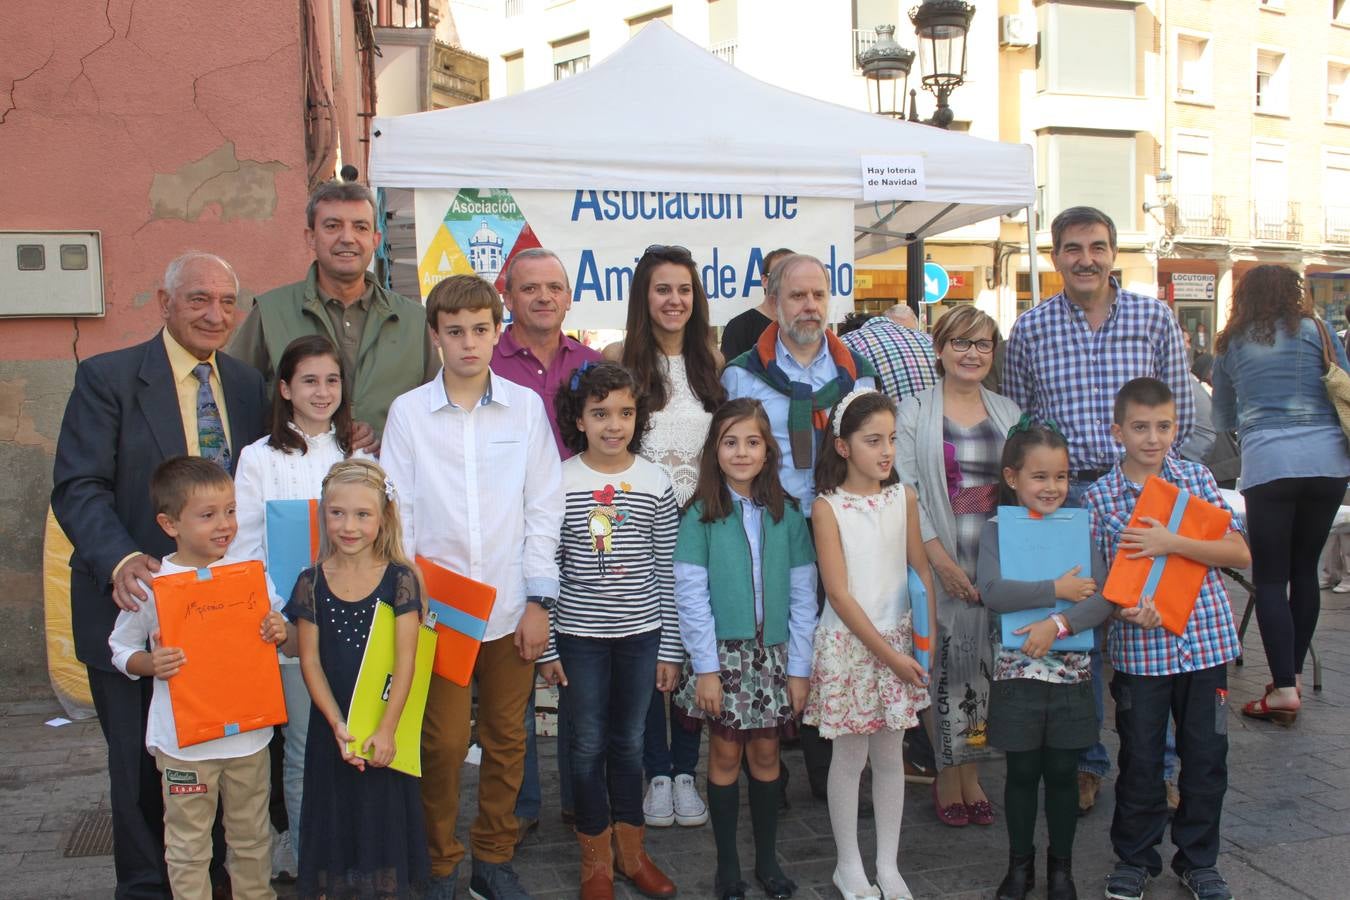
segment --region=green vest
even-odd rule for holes
[[[707,523],[700,521],[701,503],[696,501],[682,516],[674,557],[675,561],[697,565],[707,570],[716,637],[718,641],[754,639],[756,632],[751,550],[739,508],[733,503],[733,513],[722,519]],[[784,644],[789,638],[790,569],[815,562],[816,557],[804,517],[790,502],[785,504],[784,516],[776,523],[766,509],[761,519],[760,554],[764,613],[763,640],[766,645]]]
[[[396,397],[425,383],[427,332],[425,310],[421,303],[385,289],[366,274],[366,281],[374,285],[353,377],[352,417],[356,421],[369,423],[379,438],[382,433],[390,405]],[[274,388],[275,369],[287,345],[298,336],[321,334],[338,343],[317,287],[317,264],[312,264],[306,280],[283,286],[258,296],[254,315],[260,315],[262,334],[269,361],[269,390]]]

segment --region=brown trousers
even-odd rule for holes
[[[209,871],[212,855],[212,831],[219,802],[223,807],[223,821],[228,849],[227,866],[235,900],[274,900],[275,894],[270,885],[271,865],[271,840],[268,804],[270,793],[270,756],[266,746],[247,757],[199,761],[178,760],[157,752],[155,760],[160,771],[165,811],[165,850],[170,883],[175,898],[187,900],[210,900],[212,893]]]
[[[479,769],[478,814],[469,831],[474,859],[490,863],[508,862],[513,857],[518,825],[513,811],[522,781],[525,750],[524,716],[526,703],[534,684],[534,665],[522,659],[515,648],[513,634],[482,644],[474,669],[478,690],[477,730],[483,753]],[[470,741],[471,690],[439,677],[432,677],[422,731],[422,798],[433,878],[447,877],[465,856],[465,849],[455,836],[460,800],[460,773]]]

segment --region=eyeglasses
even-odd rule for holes
[[[969,351],[973,346],[980,354],[991,354],[994,348],[994,341],[991,339],[985,339],[973,340],[965,338],[954,338],[947,342],[955,352],[963,353]]]
[[[673,256],[687,258],[692,258],[691,251],[682,246],[676,245],[666,245],[654,244],[647,247],[643,253],[644,257],[650,254],[665,256]]]

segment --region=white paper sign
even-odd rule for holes
[[[889,155],[885,156],[861,156],[861,170],[863,189],[864,201],[887,200],[921,200],[926,198],[926,189],[924,157],[916,155]]]
[[[1211,301],[1215,299],[1216,276],[1212,274],[1180,273],[1172,273],[1171,278],[1174,300],[1206,300]]]

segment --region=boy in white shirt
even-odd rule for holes
[[[188,661],[182,648],[161,646],[153,586],[145,586],[147,598],[136,612],[120,611],[109,640],[114,666],[131,678],[155,677],[145,742],[161,773],[165,811],[165,845],[170,884],[176,897],[204,898],[212,896],[209,869],[218,797],[224,800],[223,817],[229,851],[228,868],[235,900],[259,900],[276,897],[269,883],[271,870],[269,821],[270,763],[267,747],[274,730],[270,727],[238,733],[186,747],[179,747],[168,682]],[[159,526],[176,541],[177,551],[164,558],[156,578],[235,562],[224,555],[236,533],[234,486],[229,474],[214,461],[198,457],[176,457],[165,461],[153,473],[150,488]],[[279,611],[283,602],[268,582],[270,609],[259,619],[259,638],[294,653],[287,623]]]
[[[488,369],[503,321],[503,305],[494,287],[476,276],[456,275],[437,283],[426,300],[427,322],[444,364],[436,379],[397,398],[391,406],[383,437],[381,463],[398,491],[406,552],[497,588],[496,600],[485,630],[473,675],[478,687],[477,729],[483,752],[479,776],[479,813],[470,831],[473,859],[470,889],[479,900],[529,900],[511,866],[519,828],[513,812],[522,779],[525,753],[524,711],[534,684],[534,664],[549,642],[549,612],[558,597],[558,568],[555,557],[563,515],[560,459],[542,400],[533,391],[497,376]],[[453,900],[464,848],[455,835],[459,802],[459,773],[469,744],[471,690],[438,677],[432,679],[424,718],[422,796],[433,876],[426,900]]]

